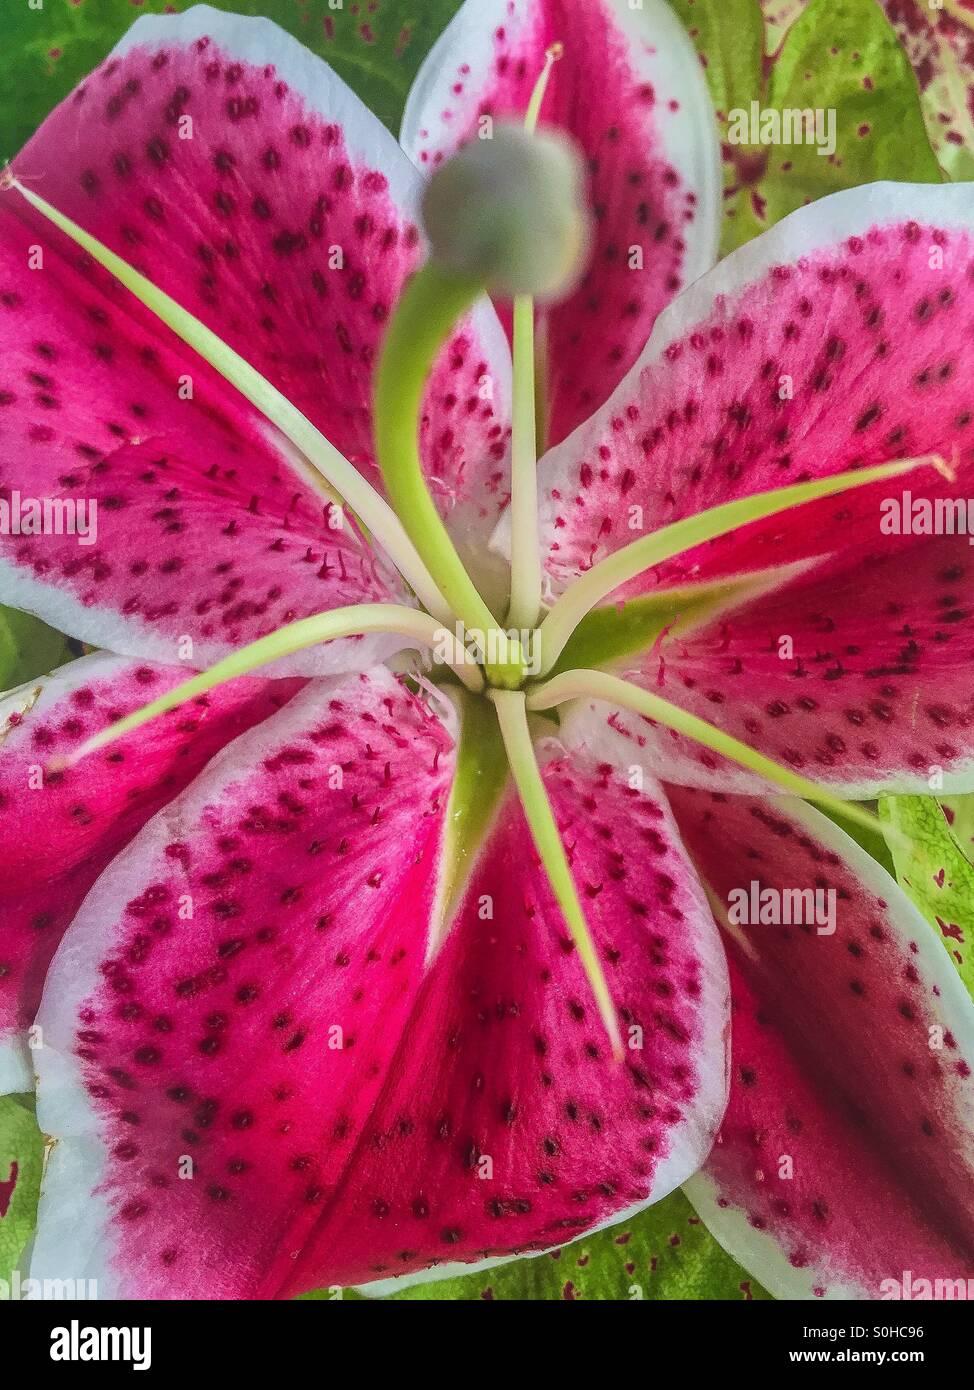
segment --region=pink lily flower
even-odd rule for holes
[[[877,184],[806,207],[714,269],[720,176],[713,117],[693,50],[662,0],[634,13],[616,0],[469,0],[429,56],[408,102],[401,149],[337,77],[272,24],[200,9],[141,21],[20,154],[0,198],[0,497],[98,501],[99,536],[0,534],[1,596],[103,650],[5,697],[0,714],[0,1090],[37,1089],[39,1124],[56,1141],[44,1177],[31,1275],[97,1279],[102,1298],[280,1298],[317,1287],[427,1278],[546,1249],[632,1214],[682,1184],[718,1240],[775,1295],[878,1297],[886,1280],[971,1277],[974,1010],[943,947],[885,870],[811,801],[870,827],[859,801],[885,790],[972,790],[971,555],[965,536],[880,528],[889,492],[953,506],[971,472],[971,190]],[[501,120],[539,117],[581,147],[592,232],[582,280],[561,301],[534,305],[517,267],[497,279],[447,266],[430,218],[431,259],[417,225],[427,170],[443,190],[490,130],[499,167],[515,154]],[[754,883],[775,895],[826,894],[834,919],[739,922],[729,905]],[[501,320],[481,290],[513,290]]]

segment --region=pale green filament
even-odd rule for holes
[[[527,707],[532,710],[546,710],[568,701],[581,698],[601,701],[626,708],[685,736],[762,777],[769,782],[798,797],[806,799],[874,832],[883,830],[874,815],[834,795],[818,784],[793,772],[704,720],[642,688],[608,673],[592,670],[571,670],[555,677],[527,694]]]
[[[316,615],[294,622],[233,652],[207,670],[189,679],[160,697],[109,726],[83,743],[70,758],[73,763],[193,698],[271,662],[326,641],[373,633],[397,633],[424,647],[450,648],[453,669],[467,688],[476,693],[483,690],[483,681],[478,667],[472,663],[455,636],[427,614],[398,605],[377,604],[353,606]]]
[[[493,690],[488,693],[495,706],[511,770],[532,836],[546,875],[562,912],[594,995],[616,1059],[621,1060],[624,1055],[615,1009],[597,950],[580,903],[563,843],[536,759],[527,720],[524,693]]]
[[[612,553],[575,581],[556,602],[540,625],[542,676],[551,670],[581,619],[605,597],[644,571],[708,541],[714,540],[754,521],[765,519],[813,500],[856,489],[878,481],[894,478],[928,465],[943,472],[947,466],[937,455],[928,456],[865,468],[757,494],[721,505],[671,524]]]
[[[443,621],[453,621],[453,614],[437,589],[395,513],[363,476],[282,393],[206,326],[115,253],[26,186],[8,175],[6,185],[16,189],[27,201],[98,262],[248,400],[296,446],[373,534],[428,610]]]
[[[514,628],[532,628],[536,625],[541,606],[542,574],[538,528],[538,500],[536,454],[536,422],[534,318],[534,297],[522,295],[515,298],[513,308],[513,371],[511,489],[511,592],[508,622]]]
[[[537,452],[537,409],[534,298],[529,295],[518,295],[513,301],[513,369],[511,491],[511,589],[508,625],[517,628],[533,628],[537,622],[541,606],[542,572],[538,527]],[[562,56],[562,45],[554,44],[547,50],[544,67],[531,96],[524,122],[526,131],[534,134],[553,64]]]

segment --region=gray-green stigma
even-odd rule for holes
[[[442,166],[427,187],[424,209],[432,255],[407,283],[390,323],[375,377],[373,414],[376,451],[387,495],[383,498],[287,398],[214,333],[144,276],[17,179],[7,174],[5,183],[87,252],[251,402],[319,473],[401,574],[416,604],[365,604],[329,611],[289,624],[235,652],[80,745],[73,763],[166,712],[228,681],[317,644],[368,633],[398,633],[405,649],[424,653],[428,678],[444,686],[461,682],[497,733],[538,854],[579,954],[617,1058],[623,1054],[615,1009],[535,755],[529,715],[574,700],[607,702],[678,732],[762,777],[770,784],[876,830],[877,819],[681,708],[603,669],[572,665],[573,649],[591,653],[591,619],[598,615],[602,656],[652,647],[662,624],[649,623],[644,641],[633,645],[631,613],[604,604],[624,585],[652,567],[745,525],[807,503],[943,461],[933,458],[898,461],[738,499],[640,537],[591,567],[546,609],[542,600],[542,558],[538,526],[535,397],[535,298],[565,296],[585,266],[589,222],[578,155],[563,139],[534,129],[556,47],[550,50],[523,127],[497,126],[490,141],[474,141]],[[424,478],[418,445],[422,405],[433,366],[459,320],[487,293],[514,298],[510,583],[506,612],[493,612],[466,570]],[[725,609],[748,594],[729,586],[720,599]]]

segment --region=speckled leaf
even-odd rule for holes
[[[523,1259],[476,1274],[415,1286],[392,1296],[397,1299],[430,1300],[514,1299],[519,1300],[728,1300],[765,1299],[769,1296],[728,1256],[706,1230],[684,1196],[677,1191],[628,1222],[584,1238],[551,1255]]]
[[[189,9],[192,0],[104,0],[47,0],[42,9],[29,8],[26,0],[13,0],[3,8],[3,43],[0,47],[0,158],[14,155],[48,112],[89,72],[96,67],[140,14],[178,12]],[[412,79],[428,49],[459,5],[459,0],[346,0],[340,9],[330,7],[327,0],[212,0],[216,9],[271,18],[332,64],[339,73],[391,128],[396,129]]]
[[[676,7],[698,46],[721,123],[725,167],[726,216],[722,246],[726,254],[797,208],[835,191],[883,179],[917,182],[940,182],[942,175],[925,130],[916,78],[892,26],[875,0],[814,0],[792,24],[778,50],[762,63],[763,45],[755,39],[755,14],[759,1],[735,0],[716,6],[702,0],[676,0]],[[749,112],[754,100],[761,111],[809,110],[835,113],[835,153],[819,155],[817,143],[781,144],[732,143],[729,117],[734,110]]]
[[[915,77],[897,37],[875,0],[816,0],[790,30],[772,71],[768,102],[780,110],[792,108],[836,111],[836,148],[834,156],[820,155],[816,146],[808,144],[773,150],[765,183],[768,225],[802,204],[840,189],[883,179],[914,182],[939,182],[942,175],[926,135]]]
[[[0,1280],[8,1282],[34,1229],[43,1157],[43,1138],[35,1123],[33,1097],[21,1096],[0,1096]]]
[[[931,143],[943,168],[953,180],[965,180],[974,177],[974,21],[973,0],[878,0],[888,15],[911,62],[921,90],[921,101]],[[777,46],[791,21],[805,8],[809,0],[762,0],[768,27],[769,48]]]
[[[0,608],[0,691],[10,689],[25,681],[54,669],[70,660],[75,653],[71,650],[65,637],[31,615],[8,608]]]
[[[953,837],[969,862],[974,863],[974,794],[942,798],[941,804]]]
[[[676,0],[670,0],[671,5],[685,26],[698,51],[719,120],[726,125],[726,114],[734,108],[745,105],[759,93],[764,47],[764,25],[759,0]]]
[[[880,816],[905,839],[891,839],[890,844],[899,880],[904,889],[934,926],[969,991],[974,995],[974,867],[965,856],[954,837],[943,810],[935,798],[920,796],[883,797],[880,802]]]

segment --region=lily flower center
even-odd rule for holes
[[[388,328],[374,383],[374,440],[387,496],[382,497],[288,399],[212,331],[121,258],[8,172],[0,189],[20,196],[90,255],[245,396],[301,453],[399,570],[416,601],[354,605],[298,620],[233,653],[79,746],[75,762],[150,720],[220,684],[319,643],[374,632],[400,634],[404,647],[432,653],[432,678],[444,692],[459,685],[458,707],[477,702],[479,739],[488,718],[535,845],[589,980],[615,1053],[622,1051],[615,1010],[535,754],[530,720],[568,700],[594,700],[630,709],[652,724],[670,727],[782,788],[875,829],[875,818],[664,699],[607,671],[571,667],[572,641],[592,612],[623,585],[650,568],[745,525],[809,502],[930,465],[947,470],[940,458],[902,460],[735,500],[641,537],[592,566],[545,611],[542,600],[543,557],[538,524],[535,334],[536,302],[565,296],[583,271],[590,237],[581,160],[565,138],[536,129],[546,87],[561,48],[550,48],[522,126],[498,124],[487,140],[473,141],[440,168],[427,187],[423,209],[432,255],[406,285]],[[426,482],[418,447],[423,405],[436,360],[457,324],[486,293],[513,299],[510,596],[506,613],[494,613],[465,567]],[[600,608],[610,622],[625,617]],[[421,691],[421,672],[411,673]]]

